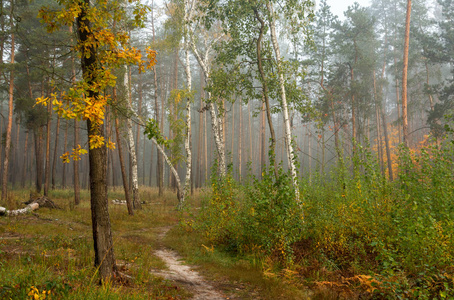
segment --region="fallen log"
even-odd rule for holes
[[[0,216],[15,216],[28,213],[38,209],[39,207],[58,208],[53,201],[46,197],[47,196],[43,196],[35,199],[31,199],[23,204],[27,204],[28,205],[24,208],[15,210],[8,210],[4,207],[0,207]]]

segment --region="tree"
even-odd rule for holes
[[[74,84],[70,90],[65,94],[66,103],[59,101],[53,94],[52,101],[56,110],[61,116],[86,120],[89,140],[90,198],[95,256],[95,265],[98,269],[102,281],[109,280],[116,271],[107,197],[106,145],[112,147],[111,141],[105,141],[103,124],[104,114],[109,98],[104,92],[108,86],[115,86],[116,78],[113,74],[113,69],[128,64],[138,64],[141,71],[145,66],[141,53],[137,49],[129,47],[129,36],[124,32],[113,33],[108,27],[109,20],[120,20],[125,11],[116,3],[109,3],[103,0],[97,1],[96,7],[88,0],[80,1],[62,1],[62,8],[58,11],[48,8],[43,8],[39,14],[51,32],[62,26],[75,24],[77,29],[77,41],[75,48],[81,56],[82,79]],[[140,25],[145,8],[136,2],[136,24]],[[147,48],[148,66],[154,64],[155,52]],[[73,151],[72,156],[77,157],[85,151],[79,147]],[[39,98],[36,102],[46,104],[50,101],[49,98]],[[69,161],[70,153],[65,153],[62,157],[65,161]]]
[[[10,153],[11,143],[11,136],[13,113],[13,109],[14,75],[14,70],[15,69],[10,69],[9,87],[8,94],[9,92],[8,111],[8,121],[6,130],[5,153],[3,164],[2,183],[2,189],[1,200],[5,202],[7,198],[8,170]],[[10,58],[11,68],[12,68],[15,61],[15,36],[13,32],[11,34],[11,53]],[[11,0],[10,13],[10,26],[11,30],[13,30],[14,22],[13,23],[14,4],[13,0]]]
[[[404,47],[403,65],[402,80],[402,115],[403,125],[402,124],[403,131],[403,139],[404,145],[408,148],[409,144],[408,137],[408,130],[407,107],[407,82],[408,60],[409,45],[410,31],[411,5],[412,4],[411,0],[407,0],[407,8],[405,28]]]
[[[296,156],[293,148],[292,133],[290,123],[287,101],[286,90],[284,78],[283,67],[281,60],[281,56],[279,46],[276,35],[275,15],[273,5],[271,1],[267,1],[266,4],[268,10],[269,16],[269,22],[271,38],[275,54],[275,58],[277,63],[278,74],[279,78],[280,94],[282,105],[283,115],[284,119],[285,133],[285,138],[287,149],[287,156],[290,167],[292,179],[295,190],[296,201],[300,204],[299,194],[299,190],[297,178],[296,160]],[[299,7],[291,7],[296,4],[292,1],[288,1],[286,4],[290,6],[285,8],[291,10],[301,8]]]

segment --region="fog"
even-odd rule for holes
[[[331,7],[331,11],[341,19],[345,19],[344,18],[343,12],[347,10],[349,6],[353,5],[356,1],[357,2],[362,6],[369,6],[370,4],[370,0],[356,0],[358,1],[352,0],[327,0],[328,5]],[[317,0],[316,2],[318,6],[318,3],[321,1]]]

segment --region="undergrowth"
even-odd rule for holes
[[[403,148],[399,150],[397,179],[390,182],[382,172],[374,155],[365,147],[358,146],[355,156],[352,160],[340,160],[331,173],[315,176],[311,181],[303,179],[300,187],[302,206],[298,206],[289,175],[280,168],[278,179],[269,169],[264,172],[261,179],[252,179],[249,184],[239,185],[229,173],[225,178],[211,177],[211,188],[198,215],[183,223],[186,230],[193,230],[202,236],[205,242],[220,250],[242,257],[252,257],[260,262],[264,274],[268,276],[287,274],[292,274],[290,281],[295,284],[303,282],[323,295],[325,289],[335,293],[334,297],[392,299],[446,299],[454,297],[454,187],[453,183],[454,157],[454,146],[450,141],[424,147],[417,152]]]

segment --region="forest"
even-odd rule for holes
[[[0,0],[0,184],[0,299],[454,299],[454,0],[370,0],[366,7],[355,2],[340,17],[334,14],[327,0],[147,0],[57,0]]]

